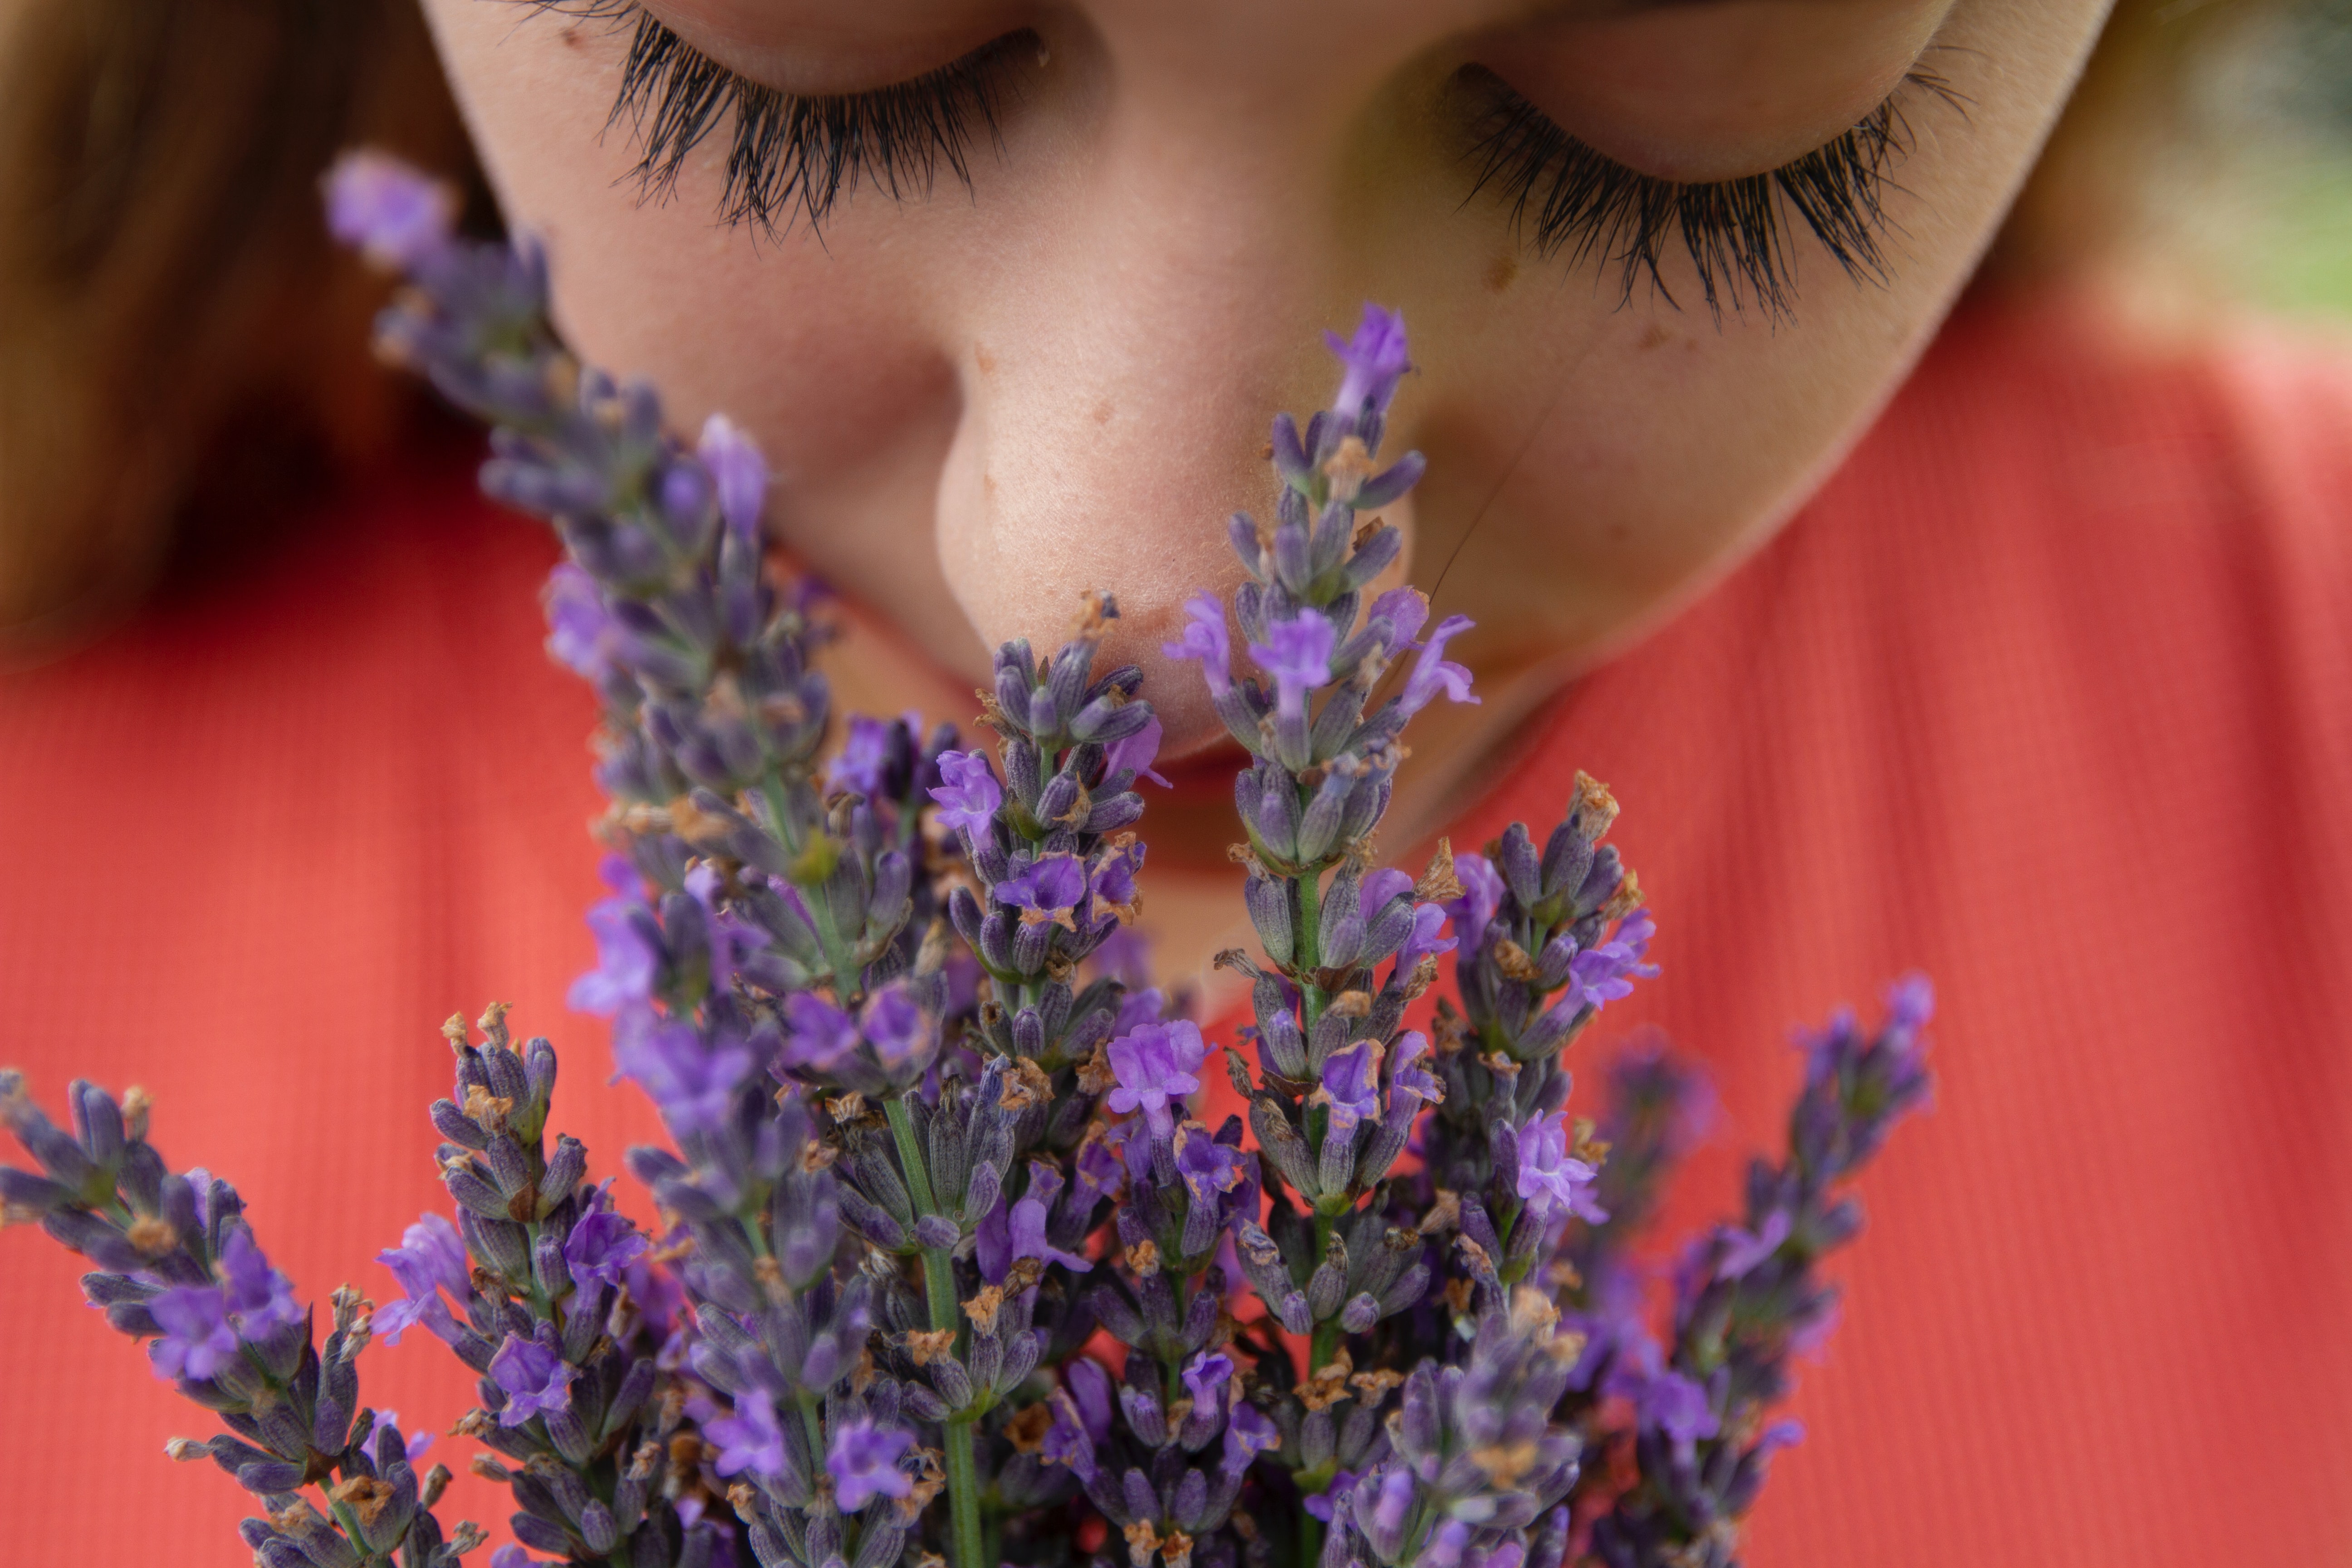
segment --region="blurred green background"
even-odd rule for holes
[[[2179,169],[2162,172],[2151,205],[2148,242],[2158,263],[2175,263],[2245,304],[2267,311],[2318,318],[2352,318],[2352,0],[2291,0],[2227,46],[2227,56],[2200,74]],[[2174,0],[2183,11],[2218,0]]]

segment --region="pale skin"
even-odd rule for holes
[[[1401,574],[1478,625],[1452,651],[1476,670],[1481,706],[1436,705],[1418,719],[1382,843],[1400,858],[1444,826],[1528,714],[1564,684],[1700,595],[1786,521],[1866,426],[1950,306],[2047,132],[2104,17],[2107,0],[1689,0],[1538,5],[1511,0],[653,0],[648,8],[694,47],[742,76],[793,93],[861,93],[908,79],[1025,27],[999,148],[972,148],[971,190],[950,179],[902,203],[866,184],[814,232],[761,233],[716,222],[727,128],[697,150],[668,200],[641,202],[626,127],[604,135],[630,26],[538,11],[511,0],[426,0],[444,56],[505,212],[549,243],[562,328],[589,360],[660,384],[682,429],[722,409],[755,434],[782,479],[769,511],[792,552],[841,590],[856,627],[837,679],[845,706],[969,721],[992,645],[1013,635],[1057,644],[1085,589],[1113,590],[1123,613],[1113,651],[1144,665],[1178,790],[1150,793],[1148,926],[1164,974],[1187,977],[1244,931],[1229,867],[1231,762],[1193,668],[1160,658],[1189,593],[1237,581],[1222,520],[1271,495],[1260,452],[1272,413],[1319,407],[1335,382],[1318,331],[1350,326],[1366,298],[1402,310],[1414,353],[1389,439],[1426,452],[1430,477],[1391,517],[1410,542]],[[1814,150],[1893,96],[1916,136],[1888,194],[1887,280],[1852,282],[1809,236],[1797,240],[1794,319],[1706,311],[1678,254],[1662,276],[1682,310],[1642,287],[1625,302],[1614,270],[1538,255],[1492,196],[1475,195],[1453,82],[1483,66],[1591,148],[1649,175],[1702,181],[1763,173]],[[1905,81],[1915,69],[1939,76],[1965,109]]]

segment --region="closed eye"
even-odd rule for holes
[[[1677,246],[1690,260],[1708,310],[1719,320],[1727,306],[1737,313],[1749,302],[1775,320],[1792,313],[1797,285],[1795,239],[1810,232],[1850,278],[1887,282],[1885,199],[1895,167],[1915,144],[1904,100],[1916,90],[1957,109],[1964,102],[1940,77],[1919,68],[1911,71],[1895,95],[1829,144],[1769,172],[1726,181],[1686,183],[1643,174],[1601,153],[1566,132],[1489,68],[1471,64],[1454,78],[1471,132],[1470,160],[1476,167],[1473,192],[1494,191],[1507,203],[1512,220],[1539,253],[1614,270],[1626,301],[1643,283],[1675,305],[1661,270]]]
[[[970,189],[970,151],[980,138],[999,145],[1001,116],[1014,90],[1010,60],[1039,50],[1036,35],[1026,29],[1005,35],[939,68],[881,89],[845,94],[794,94],[747,79],[701,53],[634,0],[530,0],[536,9],[579,18],[602,17],[632,29],[621,82],[607,124],[628,128],[640,155],[632,173],[648,200],[670,197],[688,155],[716,134],[727,138],[725,181],[718,205],[720,221],[780,235],[801,222],[818,231],[862,182],[869,184],[896,202],[930,194],[943,173]]]

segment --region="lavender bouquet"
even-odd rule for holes
[[[1195,662],[1246,763],[1234,778],[1244,900],[1261,945],[1218,957],[1248,979],[1255,1020],[1224,1055],[1131,965],[1143,811],[1160,732],[1137,668],[1098,668],[1112,595],[1090,595],[1060,648],[1004,644],[981,703],[992,746],[901,720],[832,720],[814,595],[772,574],[761,521],[768,474],[753,444],[717,416],[690,450],[667,430],[656,393],[579,365],[549,329],[541,252],[456,238],[447,192],[385,158],[353,154],[328,184],[334,228],[409,281],[378,325],[382,348],[493,426],[485,488],[553,523],[569,556],[547,586],[551,650],[599,690],[611,896],[588,913],[601,958],[572,999],[611,1018],[616,1067],[657,1105],[675,1146],[627,1152],[660,1226],[642,1226],[553,1122],[557,1052],[509,1036],[501,1007],[446,1027],[455,1082],[428,1110],[455,1217],[426,1214],[383,1257],[402,1295],[383,1309],[341,1289],[324,1342],[223,1180],[161,1157],[143,1098],[70,1085],[68,1132],[0,1075],[0,1111],[40,1170],[0,1169],[0,1198],[93,1263],[84,1290],[224,1432],[167,1451],[218,1463],[259,1501],[244,1538],[265,1568],[448,1568],[486,1537],[433,1513],[450,1474],[360,1394],[359,1352],[421,1326],[478,1375],[479,1403],[451,1427],[517,1509],[493,1568],[554,1561],[623,1568],[984,1568],[1022,1565],[1710,1568],[1737,1561],[1739,1526],[1793,1426],[1765,1419],[1836,1305],[1816,1266],[1861,1225],[1844,1183],[1926,1093],[1924,982],[1899,984],[1874,1035],[1843,1016],[1811,1038],[1782,1157],[1752,1164],[1741,1215],[1683,1247],[1662,1316],[1635,1237],[1704,1118],[1704,1086],[1655,1051],[1621,1061],[1598,1121],[1569,1119],[1565,1049],[1642,976],[1654,924],[1607,835],[1618,805],[1580,774],[1559,822],[1404,872],[1372,848],[1411,721],[1430,702],[1477,700],[1419,592],[1369,593],[1401,545],[1378,513],[1416,482],[1420,455],[1381,459],[1387,410],[1410,363],[1401,320],[1367,306],[1328,410],[1272,424],[1272,516],[1229,523],[1245,579],[1231,596],[1195,595],[1170,658]],[[1213,1129],[1192,1112],[1204,1074],[1223,1068],[1248,1110]],[[1417,1010],[1450,955],[1457,996]]]

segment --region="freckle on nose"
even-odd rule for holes
[[[1108,399],[1104,399],[1095,405],[1091,412],[1094,422],[1099,425],[1107,425],[1112,418],[1114,412],[1114,404]]]
[[[982,344],[976,343],[974,349],[974,357],[977,369],[983,374],[992,374],[996,366],[996,361],[992,353]]]

